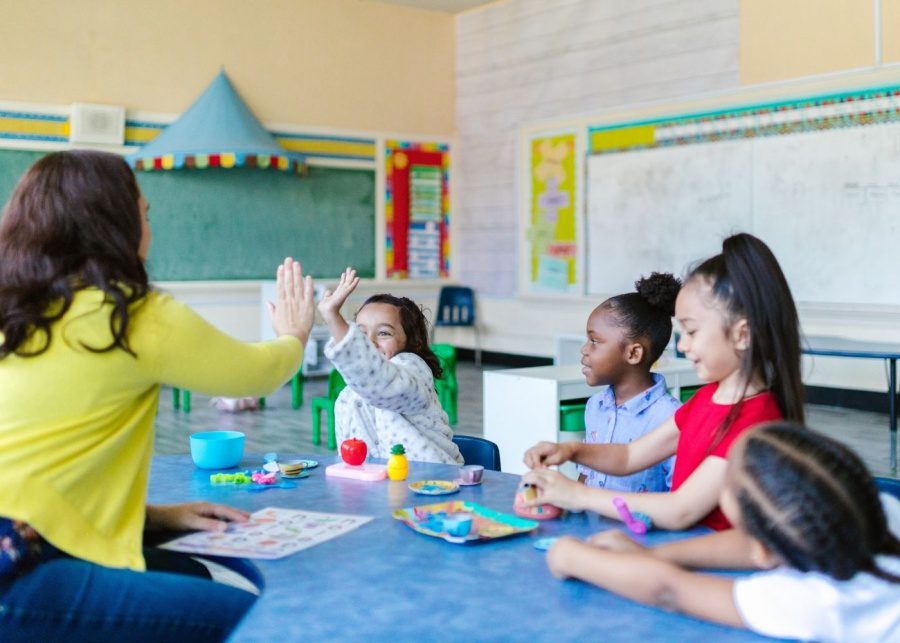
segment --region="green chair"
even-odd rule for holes
[[[561,432],[586,432],[585,419],[586,400],[567,400],[560,403],[560,417],[559,427]]]
[[[328,432],[327,445],[330,450],[337,450],[335,427],[335,400],[346,385],[345,381],[337,369],[332,369],[329,374],[328,381],[328,397],[313,397],[311,402],[312,414],[312,443],[318,446],[321,442],[321,411],[325,412],[327,416],[327,428]]]
[[[688,401],[696,392],[701,386],[688,386],[680,387],[680,401],[683,403]]]
[[[303,405],[304,385],[304,376],[301,368],[291,379],[292,391],[292,408],[297,409]],[[191,412],[191,393],[189,390],[172,387],[173,399],[173,407],[176,411],[181,407],[185,413]],[[266,397],[259,397],[259,408],[265,408],[266,401]]]
[[[456,375],[457,356],[455,347],[448,344],[433,344],[429,346],[438,358],[444,372],[443,377],[435,380],[435,389],[442,407],[447,414],[450,425],[456,425],[458,417],[458,381]]]

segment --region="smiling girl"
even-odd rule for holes
[[[452,431],[435,392],[434,379],[443,376],[439,361],[428,345],[427,323],[420,307],[408,298],[382,294],[370,296],[358,311],[354,323],[347,323],[339,309],[360,282],[355,270],[347,267],[334,291],[327,291],[317,306],[332,336],[325,350],[326,355],[342,375],[347,384],[335,403],[336,434],[338,441],[353,438],[365,440],[371,457],[388,458],[393,444],[403,444],[409,460],[461,465],[464,461],[452,440]]]

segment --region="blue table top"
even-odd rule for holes
[[[900,359],[900,343],[856,340],[841,337],[809,335],[804,337],[801,342],[802,353],[825,356],[889,359]]]
[[[254,561],[265,579],[264,592],[232,638],[237,641],[386,639],[407,640],[588,640],[621,641],[690,640],[741,641],[764,640],[754,634],[643,606],[582,582],[554,580],[546,566],[545,553],[532,547],[537,538],[568,533],[581,537],[621,525],[594,515],[576,514],[545,523],[532,533],[476,544],[458,545],[417,533],[391,516],[393,509],[451,500],[468,500],[510,514],[519,476],[487,471],[482,486],[462,487],[458,494],[436,497],[416,495],[406,485],[418,479],[455,479],[456,467],[412,462],[407,482],[365,482],[324,476],[324,467],[338,460],[335,456],[290,455],[317,459],[321,465],[293,489],[274,489],[255,494],[239,488],[209,485],[210,471],[197,469],[188,455],[154,457],[149,488],[149,502],[164,503],[203,500],[226,503],[251,512],[269,506],[371,516],[375,519],[350,533],[281,559]],[[684,537],[684,533],[651,532],[647,540],[652,543]],[[261,466],[262,458],[246,457],[241,469]]]

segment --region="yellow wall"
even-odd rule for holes
[[[871,66],[875,64],[874,7],[872,0],[740,0],[740,75],[742,84],[752,84]],[[900,46],[900,30],[894,29],[888,35],[895,40],[890,46],[895,50]],[[896,4],[896,0],[886,0],[885,4]]]
[[[900,62],[900,0],[881,0],[882,4],[882,54],[883,62],[887,63],[894,62]]]
[[[175,113],[183,112],[223,66],[240,92],[261,121],[311,126],[451,135],[454,130],[454,21],[452,15],[358,0],[32,0],[4,3],[0,25],[0,100],[61,104],[89,102],[123,105],[130,110]]]

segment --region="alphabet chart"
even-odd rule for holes
[[[191,553],[231,557],[263,559],[277,559],[316,545],[349,532],[370,521],[373,517],[324,513],[309,511],[269,507],[252,513],[247,523],[230,522],[225,532],[196,532],[180,537],[160,546],[166,549]]]

